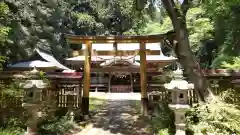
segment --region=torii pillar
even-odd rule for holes
[[[141,85],[141,111],[143,116],[147,116],[148,114],[148,103],[147,88],[147,83],[146,68],[146,46],[145,42],[140,42],[140,75],[141,83],[140,81]]]
[[[86,47],[85,49],[85,53],[84,51],[85,55],[84,68],[84,86],[83,90],[82,105],[82,111],[84,116],[88,116],[89,114],[89,97],[90,81],[90,73],[91,63],[91,59],[92,43],[90,42],[85,42]]]

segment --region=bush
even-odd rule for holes
[[[170,135],[175,134],[174,116],[174,115],[173,111],[169,108],[167,103],[160,103],[155,109],[155,117],[151,119],[153,120],[151,121],[152,129],[150,130],[153,130],[159,134],[157,135]]]
[[[24,132],[22,130],[14,129],[0,129],[0,135],[24,135]]]
[[[69,121],[68,117],[65,116],[59,119],[55,117],[54,119],[42,121],[43,122],[39,123],[38,127],[39,131],[38,131],[40,135],[62,135],[70,130],[74,128],[75,124],[76,123],[74,123],[70,121]]]
[[[200,104],[194,105],[192,109],[187,113],[187,116],[188,130],[192,131],[196,135],[208,134],[217,135],[232,135],[233,133],[240,134],[240,127],[239,129],[240,121],[240,111],[237,107],[237,106],[233,104],[229,104],[223,101],[220,97],[216,97],[216,99],[211,101],[206,104]]]
[[[8,120],[4,120],[4,122],[1,129],[0,130],[0,135],[23,135],[24,133],[25,126],[23,122],[24,121],[19,120],[21,119],[15,118],[11,117],[13,118],[5,118]]]

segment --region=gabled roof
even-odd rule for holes
[[[34,61],[21,62],[8,66],[11,68],[32,68],[36,67],[39,68],[57,68],[55,65],[49,62],[38,60],[32,60]]]
[[[45,52],[40,50],[41,49],[36,48],[38,49],[35,49],[38,54],[45,60],[53,64],[60,69],[67,70],[72,70],[67,67],[58,62],[53,56],[53,55],[46,53]]]
[[[63,70],[74,71],[72,70],[58,62],[53,56],[53,55],[42,50],[37,48],[37,49],[33,50],[35,51],[35,56],[36,54],[40,56],[41,57],[36,57],[34,61],[34,59],[27,61],[23,62],[19,62],[15,64],[8,66],[10,68],[34,68],[32,67],[41,68],[51,68],[49,67]]]

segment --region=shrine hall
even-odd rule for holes
[[[74,52],[75,57],[65,59],[67,65],[75,69],[79,68],[83,70],[83,96],[82,100],[83,114],[88,114],[89,98],[89,94],[90,88],[94,88],[98,92],[98,88],[102,88],[107,87],[107,92],[133,92],[138,90],[141,92],[142,108],[142,113],[147,115],[148,89],[148,80],[151,80],[153,76],[160,72],[163,67],[171,63],[177,59],[170,56],[164,56],[161,50],[161,45],[163,45],[164,41],[167,37],[165,34],[163,35],[135,36],[92,36],[70,35],[65,35],[68,43],[77,45],[82,44],[82,49],[76,50]]]
[[[139,43],[107,43],[103,44],[97,43],[93,43],[91,53],[90,76],[90,91],[103,92],[140,92],[140,57],[139,53],[140,45]],[[159,82],[155,82],[153,78],[162,74],[162,68],[174,62],[177,59],[171,56],[166,56],[162,53],[161,48],[161,43],[146,43],[146,61],[147,83],[149,88],[159,85]],[[65,59],[65,64],[71,69],[83,71],[84,67],[85,58],[84,53],[85,48],[86,50],[86,44],[82,44],[82,48],[78,50],[74,50],[72,53],[72,57]]]

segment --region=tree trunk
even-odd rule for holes
[[[201,68],[194,55],[190,48],[190,44],[188,38],[189,36],[186,23],[186,12],[188,11],[184,11],[181,13],[177,8],[173,0],[162,0],[165,7],[171,19],[174,28],[175,34],[175,38],[177,41],[173,48],[178,58],[188,77],[191,82],[194,83],[195,88],[195,92],[196,92],[200,100],[201,101],[205,102],[207,97],[209,97],[210,91],[209,91],[207,82],[201,70]],[[186,5],[183,6],[186,7]]]
[[[182,65],[189,79],[192,83],[194,83],[195,88],[195,92],[196,92],[200,100],[204,102],[209,95],[210,92],[209,91],[207,82],[205,77],[204,77],[200,66],[192,52],[189,46],[188,33],[186,29],[182,27],[180,29],[176,30],[176,38],[178,41],[178,42],[175,47],[174,50],[178,59],[179,59],[180,64]]]

